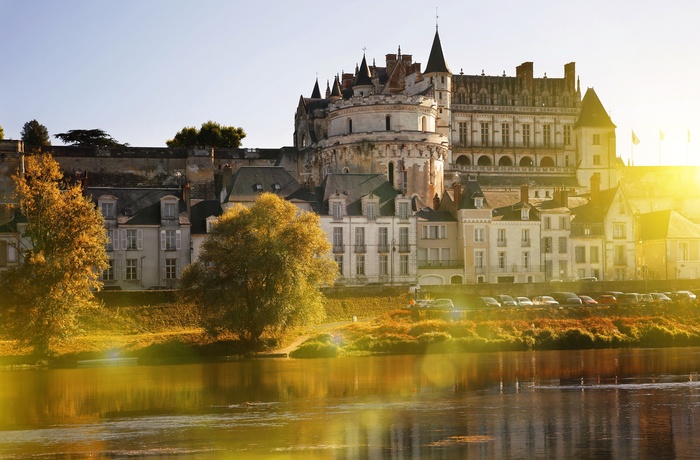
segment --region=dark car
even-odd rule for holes
[[[582,305],[583,303],[581,299],[573,292],[554,292],[549,295],[554,298],[560,305]]]
[[[587,295],[579,295],[579,297],[581,300],[583,305],[597,305],[598,303],[596,300],[591,297]]]
[[[484,296],[482,297],[477,297],[473,302],[474,308],[500,308],[501,304],[493,297]]]
[[[496,295],[494,298],[499,302],[502,307],[514,307],[519,306],[517,302],[512,296],[508,295]]]
[[[606,305],[610,306],[617,305],[618,301],[616,296],[611,294],[600,294],[596,299],[597,303],[600,305]]]

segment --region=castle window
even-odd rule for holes
[[[523,137],[523,146],[526,147],[530,147],[531,139],[531,128],[530,124],[524,124],[522,125]]]
[[[507,147],[509,146],[510,132],[510,125],[507,123],[502,123],[501,126],[501,136],[502,146]]]
[[[353,119],[349,118],[347,120],[347,134],[352,134],[353,130],[352,120]]]
[[[593,134],[593,138],[592,141],[593,145],[600,145],[600,134]]]
[[[488,146],[489,144],[489,123],[487,122],[482,122],[480,123],[481,131],[481,145],[484,146]]]
[[[551,125],[547,124],[543,125],[543,146],[546,147],[550,147],[551,141]]]
[[[395,187],[394,180],[394,168],[395,170],[394,163],[392,162],[390,162],[388,166],[388,180],[391,186],[394,187]]]
[[[386,115],[385,119],[386,131],[390,131],[391,129],[391,117],[390,115]]]
[[[564,145],[571,145],[571,127],[570,125],[566,125],[564,126],[563,127],[563,135]]]
[[[465,147],[463,146],[467,146],[467,123],[465,122],[459,122],[459,145]]]
[[[425,116],[424,116],[422,117],[421,118],[421,129],[423,132],[427,131],[427,120]]]
[[[596,165],[601,165],[601,156],[599,155],[593,155],[593,164]]]

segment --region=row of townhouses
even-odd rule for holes
[[[685,167],[636,167],[622,164],[616,153],[616,127],[592,87],[583,94],[573,61],[564,65],[564,77],[536,76],[532,61],[516,66],[515,76],[451,73],[436,30],[425,68],[402,50],[384,55],[384,66],[363,57],[353,73],[340,72],[327,81],[324,95],[317,79],[309,97],[301,96],[294,115],[293,145],[277,149],[141,148],[127,146],[107,149],[58,146],[41,148],[53,154],[67,175],[78,178],[105,218],[110,266],[102,275],[105,285],[124,289],[175,288],[183,269],[198,258],[201,243],[219,216],[235,203],[251,204],[261,192],[274,192],[303,210],[318,214],[337,263],[339,284],[416,284],[525,283],[595,277],[601,280],[698,278],[700,269],[700,186],[697,169]],[[0,270],[22,262],[22,219],[4,207],[0,214]],[[0,141],[0,202],[11,203],[11,177],[21,166],[23,156],[35,150],[19,141]]]

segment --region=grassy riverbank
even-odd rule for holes
[[[328,323],[345,322],[343,326],[316,335],[311,327],[291,331],[284,337],[268,337],[254,348],[243,344],[234,337],[220,337],[215,340],[204,334],[191,310],[173,302],[151,305],[107,307],[83,318],[83,331],[74,338],[54,344],[56,355],[50,364],[58,366],[74,366],[78,360],[114,357],[138,357],[140,363],[188,362],[225,359],[231,356],[244,356],[255,352],[276,350],[290,343],[301,334],[312,336],[291,356],[300,357],[334,356],[374,353],[441,353],[445,352],[630,347],[700,346],[700,308],[678,306],[634,308],[541,308],[482,311],[414,311],[403,309],[409,299],[407,294],[388,296],[343,295],[328,296],[325,303]],[[0,366],[35,364],[29,350],[16,348],[14,343],[0,338]],[[360,321],[350,322],[356,316]]]

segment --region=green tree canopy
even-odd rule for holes
[[[199,130],[194,127],[185,127],[175,135],[173,139],[166,141],[167,146],[173,148],[179,147],[184,148],[197,147],[195,146],[218,148],[236,148],[240,147],[242,139],[246,137],[246,134],[242,128],[236,128],[232,126],[223,126],[218,123],[211,121],[202,124]]]
[[[121,144],[104,131],[99,129],[92,129],[88,130],[71,130],[67,132],[55,134],[54,137],[59,139],[68,145],[88,147],[104,148],[115,147],[121,147],[129,145],[127,144]]]
[[[337,273],[337,265],[328,255],[330,247],[325,234],[320,227],[318,215],[308,212],[301,212],[297,207],[274,194],[264,192],[250,208],[239,204],[226,211],[203,243],[200,258],[183,272],[182,289],[184,299],[200,307],[202,326],[213,336],[231,331],[247,342],[257,342],[264,333],[274,336],[291,326],[319,320],[323,318],[322,297],[318,287],[332,284]]]
[[[1,125],[0,128],[0,140],[3,140],[4,138],[4,131]]]
[[[65,184],[58,164],[49,154],[28,156],[25,162],[26,173],[13,176],[19,210],[26,221],[22,240],[29,243],[21,250],[23,263],[4,272],[0,279],[0,290],[6,301],[0,312],[0,322],[4,330],[23,345],[31,346],[40,358],[48,354],[54,341],[68,336],[77,329],[80,311],[96,305],[91,291],[101,287],[98,277],[107,266],[106,237],[103,218],[100,212],[78,186]]]
[[[25,144],[30,147],[50,146],[51,144],[49,133],[47,128],[35,119],[23,124],[23,128],[21,133],[21,137]]]

